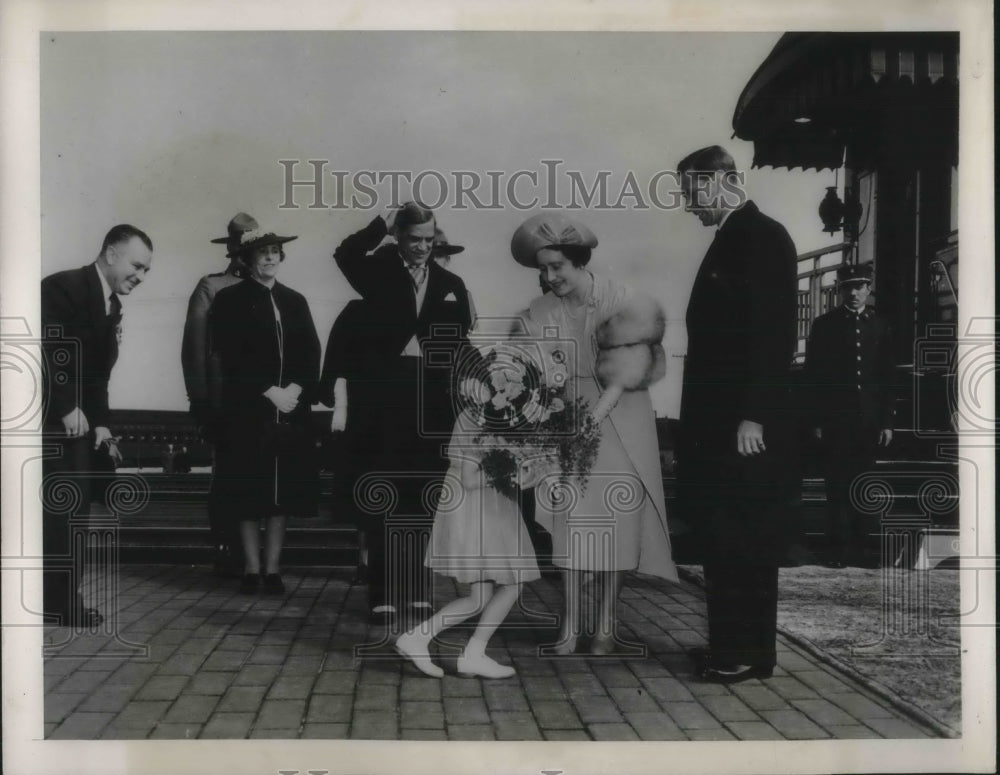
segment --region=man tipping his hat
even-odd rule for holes
[[[823,444],[827,502],[828,564],[835,568],[847,565],[878,566],[878,556],[872,550],[870,517],[855,509],[851,496],[851,485],[855,479],[873,468],[879,446],[887,447],[893,439],[892,347],[889,325],[867,304],[871,291],[872,265],[843,264],[837,271],[837,287],[841,303],[838,308],[819,317],[813,322],[807,345],[805,371],[812,399],[811,405],[814,434]]]

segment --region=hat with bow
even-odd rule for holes
[[[298,236],[280,236],[272,232],[262,232],[256,220],[246,213],[240,212],[231,219],[227,227],[228,236],[210,240],[212,243],[227,244],[227,257],[232,258],[259,247],[275,244],[280,245],[295,240]]]
[[[515,231],[511,241],[511,252],[513,257],[519,264],[531,268],[536,268],[536,255],[540,249],[565,246],[596,247],[598,243],[596,236],[587,227],[559,212],[539,214],[528,219]]]

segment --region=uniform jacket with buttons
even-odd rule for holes
[[[819,317],[813,322],[807,345],[805,367],[805,377],[810,396],[811,415],[815,427],[828,427],[834,423],[843,422],[846,414],[859,418],[864,426],[884,429],[893,428],[893,366],[890,327],[868,306],[858,315],[844,305]]]

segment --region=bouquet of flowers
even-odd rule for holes
[[[567,374],[557,351],[551,354],[552,363],[544,376],[535,360],[540,355],[512,345],[491,348],[482,360],[478,374],[468,378],[462,384],[466,412],[477,426],[474,443],[486,449],[481,465],[489,485],[509,497],[516,497],[518,484],[533,486],[546,475],[558,473],[564,483],[573,475],[585,489],[586,479],[596,458],[600,440],[600,424],[592,418],[587,401],[580,398],[569,399],[566,394]]]

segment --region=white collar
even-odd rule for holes
[[[422,264],[412,263],[406,260],[400,252],[400,258],[403,264],[404,268],[410,271],[414,268],[418,267],[424,269],[425,271],[429,269],[429,264],[433,259],[430,258]]]

